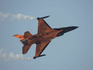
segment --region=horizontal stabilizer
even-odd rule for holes
[[[24,34],[24,38],[32,38],[32,34],[28,31],[27,30]]]
[[[27,53],[30,48],[32,44],[27,44],[29,45],[24,45],[22,48],[22,53],[25,54]]]

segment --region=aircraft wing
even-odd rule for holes
[[[36,50],[35,57],[39,57],[40,55],[44,50],[50,42],[50,40],[43,40],[45,41],[41,41],[36,44]]]
[[[51,28],[42,18],[38,20],[38,34],[43,34],[44,33],[49,32],[49,31]]]

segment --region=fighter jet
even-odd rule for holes
[[[41,54],[45,49],[47,46],[51,41],[51,40],[55,38],[63,35],[63,34],[73,30],[79,27],[75,26],[72,26],[60,28],[52,28],[48,25],[44,19],[45,18],[46,18],[50,16],[46,16],[44,17],[38,18],[40,17],[37,18],[38,22],[38,30],[37,34],[33,35],[28,31],[25,32],[24,35],[20,35],[18,34],[13,36],[19,38],[22,43],[23,43],[22,52],[24,54],[26,54],[28,51],[32,44],[36,44],[36,47],[35,56],[32,58],[36,59],[38,57],[45,56],[45,54],[41,55]]]

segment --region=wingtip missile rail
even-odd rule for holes
[[[38,17],[37,20],[42,19],[40,18],[44,19],[49,17],[50,15],[43,17]]]

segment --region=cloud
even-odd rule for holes
[[[22,60],[31,60],[33,58],[28,57],[30,58],[26,58],[22,55],[24,54],[19,54],[13,55],[15,54],[11,53],[7,55],[6,53],[2,53],[2,50],[0,50],[0,60],[4,59],[6,61],[17,60],[21,59]]]

